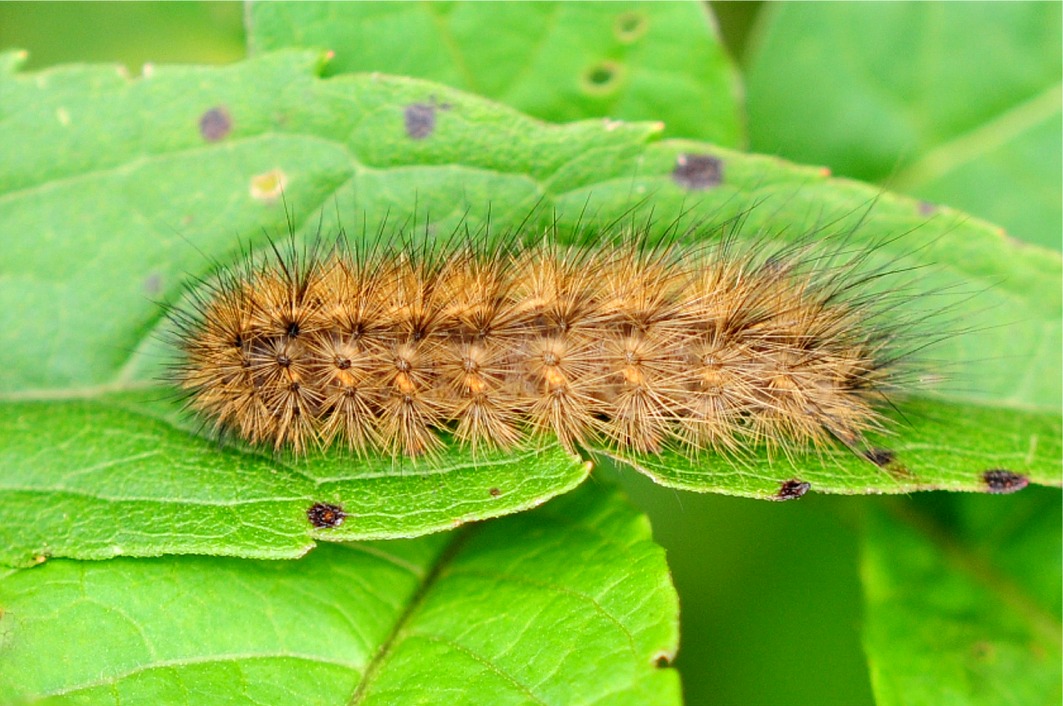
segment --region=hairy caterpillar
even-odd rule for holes
[[[499,246],[482,237],[452,237],[441,245],[415,245],[409,238],[383,245],[352,244],[342,236],[331,246],[281,247],[204,282],[174,314],[182,357],[173,372],[191,407],[219,431],[232,431],[248,442],[297,451],[339,444],[358,454],[429,455],[443,444],[441,431],[472,449],[509,449],[550,434],[569,450],[602,446],[642,455],[673,449],[735,453],[759,444],[783,449],[819,447],[835,439],[857,449],[867,431],[884,427],[881,408],[898,373],[895,331],[873,322],[884,307],[864,286],[873,277],[857,272],[860,258],[818,253],[807,243],[766,256],[726,235],[710,243],[686,244],[682,238],[649,239],[644,228],[632,227],[606,235],[587,247],[562,245],[549,230]]]

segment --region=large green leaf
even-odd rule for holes
[[[1063,183],[1063,42],[1060,3],[1019,2],[1015,3],[779,3],[766,7],[760,32],[754,37],[747,84],[750,140],[754,150],[779,154],[803,162],[826,164],[843,175],[874,181],[933,202],[946,203],[1003,225],[1016,237],[1059,250],[1063,245],[1063,208],[1059,196]]]
[[[581,462],[548,445],[534,458],[485,459],[451,448],[439,465],[367,464],[337,456],[297,463],[229,447],[210,449],[157,386],[168,351],[156,335],[166,327],[157,299],[173,303],[188,281],[286,228],[285,208],[270,186],[282,182],[300,233],[313,233],[336,216],[373,225],[389,214],[393,224],[430,213],[429,234],[483,221],[489,205],[497,233],[529,216],[533,228],[554,221],[562,238],[594,235],[586,224],[633,217],[640,204],[654,210],[661,228],[685,208],[688,219],[724,219],[745,213],[748,230],[799,239],[812,228],[847,233],[850,246],[873,248],[868,263],[919,269],[912,291],[933,294],[895,298],[904,319],[949,306],[947,318],[961,322],[925,365],[927,377],[952,372],[959,381],[951,390],[911,389],[913,440],[939,429],[924,443],[906,443],[905,421],[888,442],[905,470],[903,482],[889,481],[890,468],[815,455],[771,460],[754,452],[739,468],[755,468],[756,484],[718,459],[693,465],[682,459],[654,477],[689,488],[764,496],[811,473],[821,492],[894,491],[923,487],[980,487],[983,470],[999,467],[1028,474],[1034,482],[1058,483],[1060,343],[1060,261],[1056,254],[1010,245],[989,225],[943,209],[930,220],[914,202],[810,169],[691,141],[651,141],[660,131],[654,124],[585,122],[555,127],[437,84],[373,75],[316,76],[317,57],[282,52],[225,68],[163,67],[136,81],[102,67],[72,67],[26,76],[14,72],[17,55],[3,56],[0,150],[6,157],[0,176],[0,324],[7,338],[1,390],[6,457],[0,475],[0,537],[11,561],[41,554],[82,557],[190,552],[285,557],[305,550],[311,536],[345,538],[407,536],[530,507],[570,488],[587,473]],[[351,518],[338,528],[313,532],[304,513],[317,501],[341,505]],[[965,418],[963,441],[940,424],[951,415]],[[921,336],[936,338],[933,318]]]
[[[23,402],[0,406],[0,437],[9,441],[0,448],[0,466],[12,470],[0,476],[0,562],[25,566],[42,557],[55,556],[101,559],[122,555],[152,556],[170,553],[220,554],[267,558],[295,558],[313,547],[313,538],[328,539],[410,537],[528,508],[583,481],[590,466],[576,462],[556,445],[512,454],[481,454],[475,461],[451,448],[429,465],[387,458],[357,462],[342,453],[296,459],[245,450],[220,453],[218,444],[194,436],[181,424],[156,413],[157,405],[140,393],[63,402]],[[327,521],[311,517],[328,509],[338,514]]]
[[[322,48],[335,53],[326,74],[373,71],[428,79],[499,101],[540,119],[562,122],[598,117],[617,119],[663,121],[666,136],[704,139],[722,145],[737,146],[744,141],[739,111],[737,75],[719,41],[711,13],[703,2],[688,1],[663,3],[477,2],[427,3],[359,2],[251,2],[248,11],[248,41],[252,54],[283,48]]]
[[[891,505],[893,512],[875,512],[869,518],[863,564],[867,608],[865,642],[876,699],[881,706],[1035,704],[1054,704],[1061,700],[1061,659],[1061,566],[1060,499],[1058,492],[1039,490],[990,503],[988,498],[943,496],[924,498],[923,502]]]
[[[677,672],[665,667],[677,650],[677,600],[661,550],[651,542],[649,525],[616,491],[592,485],[531,513],[415,540],[327,546],[294,563],[191,557],[88,563],[57,560],[36,568],[11,571],[0,580],[0,704],[45,698],[48,704],[170,703],[195,704],[561,704],[679,704]]]

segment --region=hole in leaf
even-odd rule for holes
[[[616,62],[606,60],[592,66],[584,73],[582,84],[585,92],[594,95],[605,95],[614,92],[620,85],[624,68]]]
[[[629,44],[635,41],[645,33],[648,27],[648,19],[644,12],[637,11],[629,11],[618,15],[614,23],[614,34],[619,41],[625,44]]]

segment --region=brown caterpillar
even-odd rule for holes
[[[358,454],[424,455],[442,447],[441,431],[472,449],[513,447],[550,434],[568,449],[603,447],[649,455],[670,448],[738,453],[758,445],[786,449],[822,446],[834,438],[856,449],[867,431],[883,427],[882,404],[897,375],[898,352],[891,327],[872,322],[884,307],[864,286],[873,276],[857,274],[856,258],[815,255],[808,243],[764,257],[727,236],[712,245],[684,244],[675,238],[652,242],[637,227],[588,247],[564,246],[548,232],[526,246],[491,246],[481,237],[435,247],[413,245],[351,246],[342,236],[333,247],[272,247],[272,254],[206,280],[174,314],[182,357],[173,372],[191,407],[217,431],[232,431],[249,443],[298,452],[340,444]]]

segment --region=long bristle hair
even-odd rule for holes
[[[293,236],[196,282],[171,315],[179,358],[171,370],[172,382],[184,392],[188,406],[215,432],[234,434],[250,444],[301,453],[338,445],[359,456],[428,457],[451,442],[474,451],[513,449],[553,437],[568,450],[607,448],[622,454],[656,454],[668,449],[737,455],[765,445],[770,453],[828,447],[835,441],[859,451],[867,432],[887,428],[882,411],[905,374],[903,337],[883,317],[892,303],[874,285],[885,272],[866,267],[866,251],[849,247],[847,237],[824,248],[809,237],[792,246],[775,247],[766,239],[740,240],[731,228],[679,230],[651,239],[649,224],[615,224],[585,245],[562,244],[554,227],[502,235],[461,230],[438,242],[406,236],[318,239],[301,247]]]

